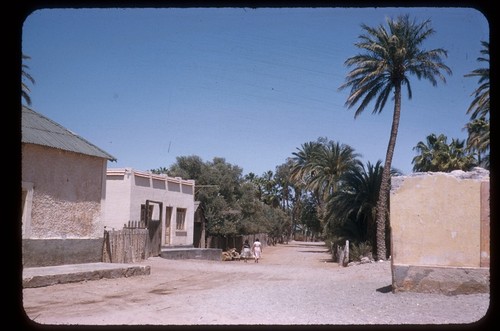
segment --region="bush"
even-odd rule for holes
[[[349,256],[351,261],[360,261],[362,257],[367,257],[371,260],[373,260],[372,248],[370,243],[367,240],[366,242],[358,243],[353,243],[350,245],[350,249]]]

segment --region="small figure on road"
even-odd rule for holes
[[[262,249],[262,245],[259,240],[258,237],[253,244],[252,249],[252,250],[254,254],[255,263],[258,263],[260,257],[263,250]]]
[[[247,262],[247,259],[251,257],[251,247],[248,240],[249,239],[245,240],[243,245],[242,247],[241,256],[244,260],[244,262]]]

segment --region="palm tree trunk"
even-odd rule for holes
[[[377,204],[377,217],[376,226],[377,248],[377,260],[387,260],[385,233],[386,231],[386,222],[389,218],[388,205],[388,199],[390,191],[390,179],[392,160],[395,148],[400,118],[401,102],[401,85],[395,85],[395,101],[391,131],[390,137],[387,149],[385,162],[382,174],[379,196]]]

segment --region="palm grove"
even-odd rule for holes
[[[445,76],[453,72],[442,62],[448,52],[443,49],[424,50],[423,43],[434,33],[429,20],[418,22],[405,15],[393,19],[387,18],[385,26],[370,27],[362,24],[362,33],[355,45],[362,52],[344,61],[349,70],[344,83],[338,90],[349,89],[350,93],[346,102],[348,108],[355,108],[355,118],[371,107],[373,115],[382,112],[389,98],[393,101],[393,119],[384,162],[362,164],[360,156],[352,146],[323,137],[302,144],[283,164],[276,166],[275,171],[268,171],[259,176],[253,173],[243,175],[243,169],[227,162],[222,156],[206,162],[196,155],[176,157],[176,162],[167,168],[161,167],[150,171],[196,180],[195,200],[199,201],[207,222],[207,235],[226,236],[265,233],[276,242],[299,236],[305,239],[322,238],[328,245],[350,240],[353,255],[370,252],[378,259],[385,260],[389,254],[389,194],[391,177],[401,173],[391,165],[397,138],[403,93],[412,98],[410,78],[424,79],[437,86],[438,81],[446,82]],[[464,110],[471,118],[464,128],[468,133],[467,141],[452,139],[449,144],[445,135],[432,133],[413,148],[417,153],[412,162],[414,171],[438,171],[469,170],[477,165],[489,169],[489,42],[481,41],[481,56],[476,60],[487,65],[464,76],[478,79],[478,88],[471,93],[472,100],[469,108]],[[35,83],[27,71],[28,65],[22,64],[22,100],[30,106],[28,82]],[[26,54],[22,60],[31,59]]]

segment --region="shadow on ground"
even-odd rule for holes
[[[384,293],[391,293],[392,291],[392,285],[387,285],[389,286],[386,286],[376,289],[377,292]]]

